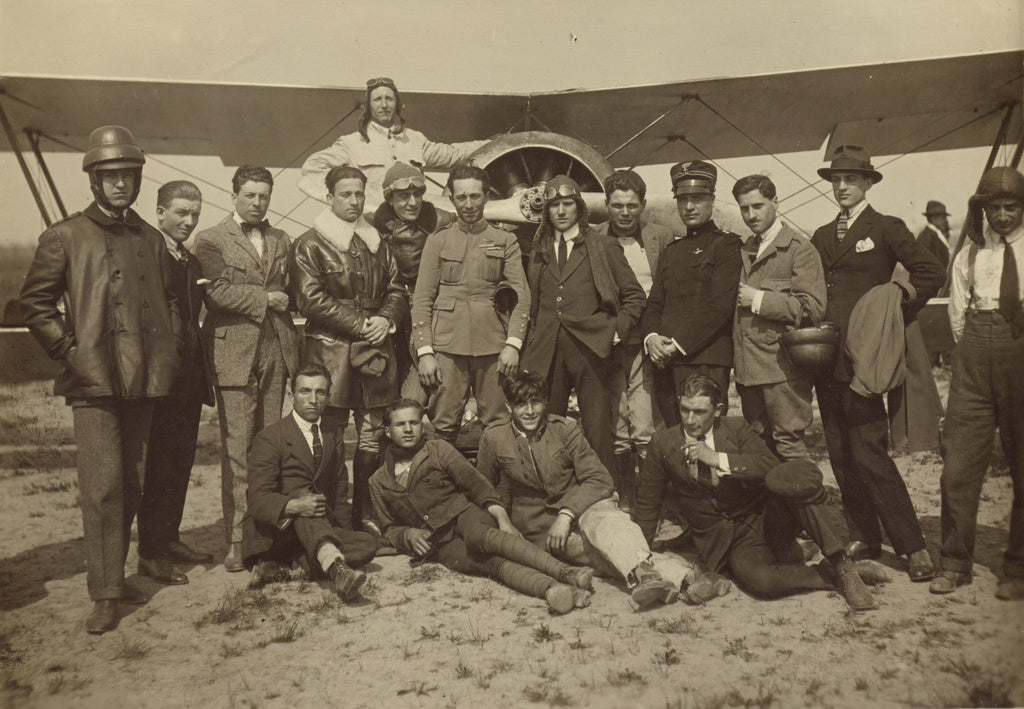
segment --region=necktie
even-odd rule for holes
[[[567,261],[568,252],[566,239],[562,235],[560,238],[558,250],[558,264],[560,270],[564,269]]]
[[[311,427],[312,435],[312,449],[314,460],[314,469],[318,471],[323,457],[323,448],[318,425],[313,423]]]
[[[189,257],[189,253],[182,244],[179,243],[177,247],[177,252],[178,260],[183,263],[187,263]]]
[[[697,461],[697,479],[700,484],[709,487],[713,487],[713,479],[710,467],[705,463],[701,461]],[[701,436],[696,439],[700,442],[705,442],[705,436]]]
[[[1022,308],[1020,294],[1020,286],[1016,260],[1014,256],[1012,247],[1004,237],[1003,241],[1004,247],[1003,262],[999,293],[999,309],[1004,318],[1010,323],[1014,338],[1016,338],[1024,327],[1020,317]]]
[[[243,231],[249,239],[261,260],[263,256],[263,245],[262,224],[256,224],[244,223],[242,226]]]
[[[849,211],[846,209],[842,209],[840,213],[836,230],[836,235],[837,241],[842,241],[846,235],[848,230],[848,223]]]
[[[755,235],[752,240],[753,257],[756,261],[757,256],[759,255],[760,249],[763,239],[761,235]]]

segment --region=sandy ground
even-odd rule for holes
[[[902,561],[884,556],[895,580],[876,589],[877,610],[854,615],[836,593],[820,592],[774,601],[759,601],[737,590],[700,608],[677,604],[644,613],[631,613],[622,585],[598,579],[592,606],[560,617],[549,616],[542,600],[523,597],[491,581],[455,575],[434,564],[411,570],[406,557],[385,557],[374,562],[361,602],[347,607],[317,582],[291,581],[247,591],[247,574],[227,574],[220,564],[186,568],[191,584],[168,588],[133,575],[129,580],[153,595],[148,605],[125,608],[117,630],[98,637],[83,632],[88,609],[70,410],[49,395],[50,384],[39,382],[0,388],[0,702],[3,706],[150,707],[456,707],[535,706],[711,708],[753,706],[1024,706],[1024,603],[999,602],[994,596],[1010,508],[1010,480],[995,467],[982,495],[975,583],[947,597],[929,595],[926,584],[910,584]],[[182,529],[185,542],[222,556],[215,411],[207,409]],[[939,457],[932,452],[898,456],[934,556],[939,539]],[[819,426],[812,432],[817,456],[824,458]],[[126,570],[134,573],[137,557],[133,543]]]

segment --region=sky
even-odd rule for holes
[[[485,4],[477,0],[360,2],[311,0],[289,4],[266,0],[209,3],[191,0],[0,0],[0,73],[357,87],[369,76],[389,75],[403,88],[424,91],[517,92],[616,87],[999,51],[1024,47],[1020,0],[926,0],[826,2],[804,0],[739,2],[564,0]],[[944,200],[957,221],[984,165],[987,148],[908,156],[882,169],[887,178],[869,196],[878,209],[903,217],[914,228],[924,224],[920,214],[927,199]],[[0,151],[0,243],[31,243],[44,227],[11,153]],[[295,236],[320,210],[295,188],[296,169],[280,176],[272,209],[298,219],[280,224]],[[90,198],[78,155],[54,154],[46,156],[68,208],[81,209]],[[765,157],[722,161],[720,168],[736,177],[758,171],[774,175],[783,196],[803,185],[780,164]],[[218,185],[227,185],[232,171],[215,158],[153,156]],[[157,183],[186,176],[151,159],[137,210],[151,219]],[[822,199],[794,211],[790,217],[809,228],[832,219],[834,208]],[[202,183],[207,202],[200,228],[212,225],[226,214],[228,196]],[[782,157],[795,170],[810,176],[823,160],[822,150]],[[667,165],[642,169],[652,192],[668,191]]]

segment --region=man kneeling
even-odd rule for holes
[[[322,415],[327,404],[331,381],[329,371],[320,364],[305,363],[292,380],[293,411],[281,420],[261,430],[254,439],[248,459],[248,514],[243,527],[243,559],[247,568],[254,569],[251,584],[257,585],[268,579],[282,563],[287,564],[304,555],[310,569],[321,568],[345,602],[355,599],[367,575],[357,569],[373,559],[378,543],[371,534],[347,530],[338,522],[349,517],[342,508],[347,502],[337,494],[339,482],[347,477],[344,461],[344,446],[340,431],[330,426],[322,427]]]
[[[691,587],[697,576],[694,569],[682,568],[678,580],[668,581],[655,567],[651,551],[640,529],[613,501],[613,479],[585,438],[580,426],[570,419],[547,413],[549,386],[539,373],[527,372],[514,379],[505,379],[503,389],[512,420],[487,427],[480,441],[478,469],[497,486],[504,502],[511,505],[511,522],[529,541],[572,563],[587,563],[603,574],[626,581],[634,605],[640,609],[677,600],[680,585],[685,579]]]
[[[423,407],[415,400],[401,399],[384,414],[385,433],[390,441],[384,456],[384,464],[370,479],[370,489],[374,510],[384,536],[396,548],[423,561],[436,561],[455,571],[494,578],[510,588],[531,596],[544,598],[554,613],[566,613],[574,608],[590,605],[593,570],[586,567],[576,568],[563,563],[527,542],[517,534],[493,486],[450,444],[442,439],[424,440]]]
[[[797,459],[780,464],[763,441],[741,417],[722,418],[722,391],[712,379],[696,373],[684,381],[678,400],[681,423],[653,436],[641,473],[634,517],[648,539],[654,535],[664,495],[672,493],[678,500],[682,514],[690,526],[701,563],[714,573],[727,568],[735,582],[760,597],[780,597],[800,591],[838,587],[852,610],[872,609],[874,600],[858,573],[871,574],[873,579],[887,580],[881,568],[857,568],[846,555],[842,541],[827,520],[821,473],[809,459]],[[805,565],[796,536],[802,528],[819,547],[830,564],[819,569]]]

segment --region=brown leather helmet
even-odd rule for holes
[[[126,168],[141,168],[145,162],[143,151],[137,146],[130,130],[121,126],[112,125],[99,127],[92,132],[89,139],[89,146],[83,158],[83,171],[87,172],[95,168],[114,170]]]

